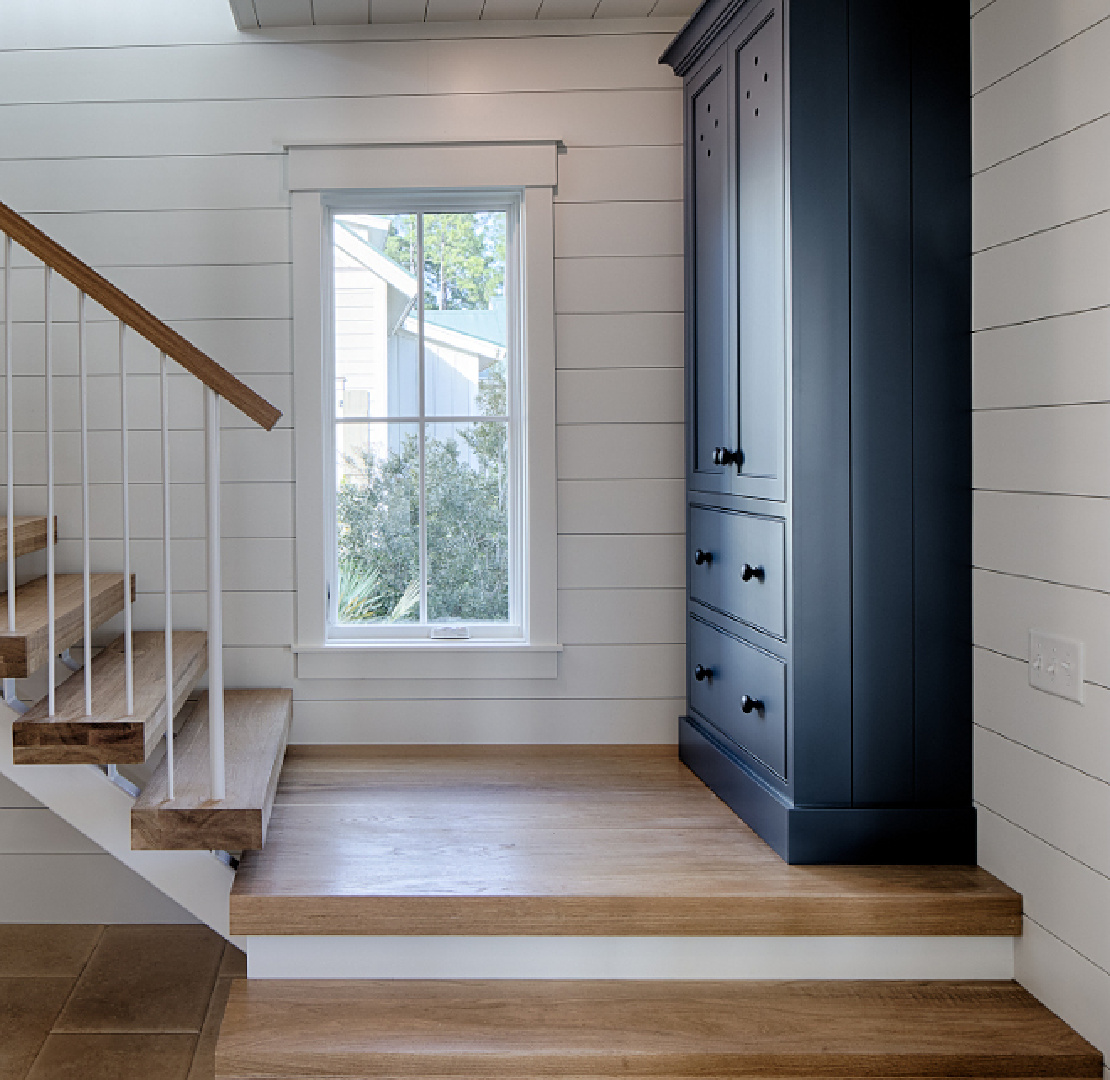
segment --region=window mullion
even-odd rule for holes
[[[418,408],[419,416],[418,437],[419,459],[419,559],[420,591],[420,623],[426,626],[428,621],[427,526],[426,468],[426,399],[424,263],[424,214],[420,211],[417,215],[417,282],[418,304]]]

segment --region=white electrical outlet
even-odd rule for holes
[[[1032,687],[1081,703],[1083,702],[1083,646],[1081,642],[1061,638],[1038,631],[1029,631],[1029,680]]]

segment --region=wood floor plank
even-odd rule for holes
[[[46,516],[18,516],[14,516],[14,545],[16,558],[47,548],[49,533]],[[0,563],[7,563],[8,533],[6,515],[0,519]],[[54,517],[53,542],[57,544],[57,518]],[[6,580],[3,587],[6,589]]]
[[[133,634],[134,706],[132,715],[127,714],[125,637],[119,637],[93,659],[93,715],[84,716],[84,671],[76,672],[57,689],[55,717],[50,718],[45,698],[13,724],[13,748],[15,764],[139,764],[145,762],[166,731],[165,640],[164,632],[146,631]],[[207,668],[207,635],[202,631],[175,631],[172,636],[174,669],[173,716],[177,714]]]
[[[49,660],[47,578],[39,577],[19,586],[16,591],[16,632],[0,631],[0,678],[25,678]],[[55,578],[55,647],[60,653],[82,639],[84,630],[83,576],[79,574],[58,574]],[[91,621],[94,629],[123,610],[125,599],[124,578],[120,573],[97,573],[90,576],[90,601]],[[5,592],[0,600],[0,626],[7,626],[8,597]],[[135,599],[135,579],[132,574],[129,599]]]
[[[536,1076],[587,1077],[645,1076],[662,1077],[1101,1077],[1101,1054],[1015,983],[822,982],[516,981],[257,981],[241,981],[233,985],[216,1053],[216,1076],[225,1080],[261,1077],[507,1077]]]
[[[211,800],[208,730],[208,695],[206,691],[175,739],[175,798],[168,800],[166,764],[163,760],[131,811],[133,850],[246,850],[263,847],[285,751],[291,717],[292,694],[288,689],[232,689],[225,692],[225,725],[226,799]]]
[[[245,855],[230,899],[233,934],[707,935],[1019,935],[1022,899],[991,875],[975,867],[792,867],[785,864],[679,762],[674,750],[619,747],[509,748],[334,748],[309,752],[295,746],[285,764],[264,852]]]

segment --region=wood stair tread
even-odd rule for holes
[[[47,579],[44,575],[18,586],[16,592],[16,632],[0,631],[0,678],[25,678],[49,660]],[[55,647],[60,653],[82,639],[84,631],[83,576],[79,574],[57,574],[55,578]],[[124,579],[122,573],[98,573],[90,575],[90,601],[92,626],[96,628],[123,610],[125,601]],[[7,627],[8,598],[5,593],[0,600],[0,626]],[[130,585],[130,599],[135,598],[135,578],[132,574]]]
[[[14,520],[14,528],[15,554],[16,558],[36,551],[43,550],[47,547],[49,533],[46,516],[23,516],[15,515]],[[8,536],[7,519],[4,515],[0,520],[0,563],[6,563],[8,550]],[[54,518],[53,543],[57,544],[57,517]]]
[[[145,762],[166,731],[165,634],[160,631],[143,631],[133,634],[134,674],[134,714],[126,715],[125,638],[121,635],[94,658],[92,665],[93,683],[93,716],[84,716],[84,671],[76,672],[56,689],[56,717],[48,717],[48,702],[44,699],[13,724],[13,747],[15,764],[137,764]],[[207,668],[207,634],[202,631],[175,631],[172,636],[174,668],[174,713],[175,717]]]
[[[230,689],[225,691],[225,724],[226,798],[217,802],[210,798],[208,723],[208,695],[205,691],[175,739],[175,799],[167,800],[167,773],[164,759],[133,806],[131,816],[133,850],[249,850],[263,847],[286,746],[291,718],[292,691],[281,689]]]
[[[976,866],[788,866],[680,763],[674,748],[600,747],[423,747],[306,748],[292,747],[282,775],[265,851],[245,855],[231,895],[231,927],[234,934],[597,935],[633,936],[866,935],[1008,936],[1021,934],[1021,897]]]
[[[563,1076],[568,1077],[894,1077],[1102,1077],[1101,1054],[1023,989],[1013,982],[765,982],[389,980],[343,981],[242,980],[233,984],[216,1051],[216,1076],[222,1080],[273,1077]]]

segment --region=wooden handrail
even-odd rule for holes
[[[220,365],[8,206],[0,202],[0,230],[184,368],[266,430],[270,430],[281,416],[281,412]]]

